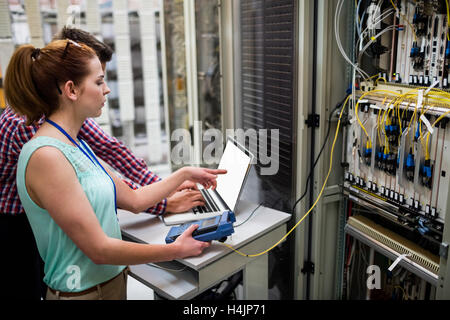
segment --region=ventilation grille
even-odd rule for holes
[[[261,129],[267,129],[269,136],[267,149],[270,154],[270,129],[279,129],[279,141],[273,141],[279,145],[279,154],[271,155],[272,159],[279,159],[278,174],[271,176],[262,176],[264,180],[277,183],[285,194],[290,194],[293,185],[294,133],[294,78],[295,74],[294,57],[296,0],[254,0],[250,1],[241,1],[241,61],[242,71],[241,75],[242,91],[241,101],[242,111],[242,128],[246,130],[253,129],[257,131]],[[258,155],[257,145],[248,144],[249,148],[254,154]],[[265,165],[258,161],[257,170]]]
[[[435,274],[439,274],[439,257],[431,254],[412,242],[376,224],[367,218],[360,216],[353,216],[348,219],[348,224],[370,237],[396,251],[399,255],[406,254],[411,254],[407,258]]]

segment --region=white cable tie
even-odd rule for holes
[[[424,93],[424,95],[427,95],[432,88],[433,88],[441,82],[438,80],[436,80]]]
[[[420,109],[422,106],[424,93],[423,90],[418,90],[418,94],[417,105],[416,104],[417,109]]]
[[[406,257],[411,256],[411,253],[407,253],[407,254],[400,255],[391,265],[388,269],[391,273],[394,268],[395,268],[398,263]]]
[[[434,131],[431,124],[425,116],[423,113],[420,117],[420,118],[424,124],[425,124],[427,128],[431,135],[432,133],[433,135],[433,131]]]

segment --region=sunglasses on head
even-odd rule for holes
[[[68,39],[65,48],[61,57],[61,60],[64,60],[67,54],[68,50],[70,44],[72,44],[78,47],[81,47],[81,45],[70,39]],[[62,92],[58,84],[58,82],[56,78],[55,79],[55,84],[60,95],[62,95]]]

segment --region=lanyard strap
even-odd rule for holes
[[[98,163],[98,165],[106,174],[110,179],[113,185],[114,189],[114,193],[115,211],[117,216],[117,204],[116,187],[114,182],[112,178],[104,168],[98,160],[96,156],[90,150],[82,139],[78,137],[78,138],[83,146],[82,148],[65,130],[56,123],[49,119],[46,119],[47,122],[52,125],[62,133],[74,144],[80,149],[93,164],[97,166]]]
[[[112,178],[101,164],[97,158],[87,146],[84,141],[80,138],[79,139],[80,141],[83,146],[92,157],[103,170],[110,179],[113,185],[114,189],[114,194],[115,212],[117,216],[117,196],[116,187],[114,182]],[[84,150],[82,149],[81,149],[82,151]],[[91,159],[90,156],[89,158]]]

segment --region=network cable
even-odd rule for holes
[[[288,237],[298,226],[310,213],[314,208],[316,206],[322,195],[328,180],[329,176],[331,172],[333,161],[333,154],[341,122],[341,119],[343,114],[351,95],[348,95],[346,99],[340,112],[337,126],[331,150],[330,160],[330,164],[329,169],[321,190],[316,200],[312,206],[296,224],[277,242],[269,248],[261,252],[254,254],[246,254],[232,247],[231,245],[225,244],[224,245],[231,249],[235,252],[242,256],[247,257],[256,257],[264,254],[272,250]]]
[[[402,16],[402,17],[407,23],[411,29],[412,32],[414,37],[414,41],[417,41],[417,36],[414,28],[409,21],[400,11],[395,5],[393,1],[391,0],[390,1],[391,3],[394,8],[398,13],[398,14]]]
[[[234,228],[236,228],[242,225],[248,221],[254,214],[263,204],[265,202],[261,202],[250,214],[244,221],[238,224],[234,225]]]
[[[335,109],[330,112],[328,120],[328,125],[327,132],[325,136],[324,141],[317,157],[313,165],[307,178],[306,183],[305,190],[301,197],[296,201],[292,209],[292,216],[294,215],[296,206],[306,195],[308,190],[309,182],[310,180],[316,165],[323,151],[328,140],[331,129],[331,119],[333,115],[342,105],[346,100],[349,97],[346,97],[340,102],[336,105]]]
[[[327,141],[328,141],[331,130],[331,121],[332,117],[334,114],[342,105],[348,97],[346,96],[342,101],[337,104],[333,110],[329,113],[327,132],[325,136],[324,141],[318,154],[308,175],[305,185],[305,190],[304,192],[299,199],[295,202],[291,211],[291,217],[294,216],[295,210],[296,207],[299,202],[301,202],[306,195],[308,190],[309,184],[311,177],[326,145]],[[250,219],[254,212],[264,203],[260,203],[245,221],[238,225],[236,227],[241,225]],[[280,200],[282,198],[279,198],[274,204]]]

